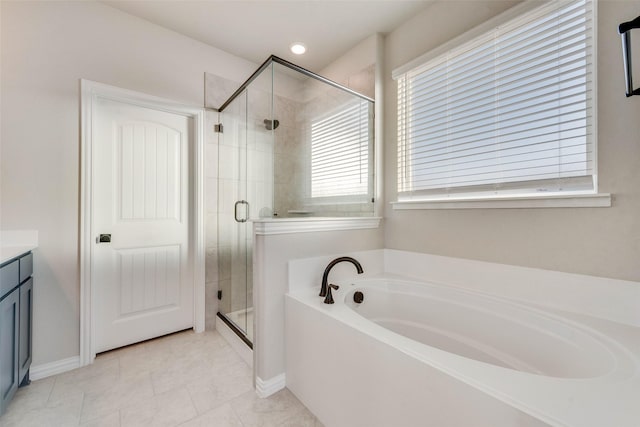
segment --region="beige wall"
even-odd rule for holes
[[[371,75],[375,73],[374,66],[377,58],[376,53],[379,40],[376,33],[366,38],[334,61],[319,72],[320,75],[357,91],[371,98],[375,98],[374,90],[375,76]]]
[[[636,17],[640,8],[640,1],[600,1],[598,9],[598,157],[599,191],[613,193],[613,208],[494,209],[394,211],[388,203],[385,209],[385,247],[441,255],[638,281],[640,277],[640,122],[640,97],[625,99],[620,40],[616,25]],[[512,1],[457,1],[452,8],[451,2],[443,1],[430,6],[387,36],[385,42],[385,113],[386,117],[385,148],[385,174],[386,202],[396,200],[396,84],[390,77],[393,69],[464,32],[517,3]]]
[[[257,66],[224,52],[96,2],[2,2],[2,87],[2,144],[1,148],[2,196],[2,229],[38,229],[40,246],[35,255],[34,365],[60,360],[79,354],[79,168],[79,79],[84,78],[200,106],[204,102],[203,79],[205,70],[230,79],[248,76]]]

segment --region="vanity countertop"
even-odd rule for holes
[[[0,233],[0,264],[3,264],[38,247],[38,232],[35,230],[2,230]]]
[[[0,248],[0,264],[3,264],[8,261],[19,256],[28,252],[38,247],[35,245],[8,246],[1,245]]]

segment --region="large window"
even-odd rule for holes
[[[420,200],[517,194],[584,192],[595,192],[595,158],[593,67],[593,6],[591,0],[553,1],[531,10],[524,11],[485,31],[449,45],[394,72],[398,87],[398,184],[399,200]]]
[[[371,114],[372,102],[358,99],[340,107],[331,113],[311,121],[311,177],[310,181],[311,189],[311,198],[316,202],[361,202],[369,199],[372,193],[371,164],[370,151],[372,147],[373,136]]]

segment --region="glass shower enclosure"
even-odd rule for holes
[[[219,318],[226,323],[251,347],[253,340],[253,280],[252,259],[253,221],[313,217],[356,217],[374,215],[374,168],[373,99],[272,55],[219,109],[218,164],[219,175],[218,200],[219,207],[218,226]]]

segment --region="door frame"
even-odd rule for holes
[[[176,114],[192,119],[194,125],[191,169],[190,173],[192,189],[191,215],[194,224],[190,227],[190,241],[193,253],[194,309],[193,329],[197,332],[205,331],[205,258],[204,219],[205,215],[204,190],[204,109],[183,104],[169,100],[80,78],[80,140],[80,257],[80,366],[91,364],[96,356],[93,337],[94,331],[91,271],[93,244],[92,221],[92,148],[93,144],[92,133],[94,102],[101,98]]]

